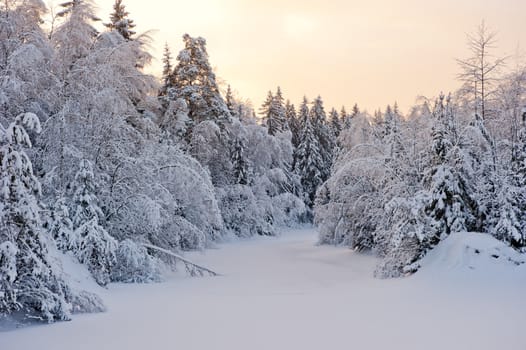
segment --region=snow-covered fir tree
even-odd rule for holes
[[[70,217],[69,209],[67,205],[65,197],[59,197],[51,209],[47,225],[48,231],[55,241],[57,248],[62,251],[76,251],[79,246],[80,240],[73,228],[73,224]]]
[[[171,85],[171,77],[173,70],[172,54],[168,43],[165,43],[162,60],[163,65],[162,78],[162,86],[160,90],[159,95],[162,97],[166,96]]]
[[[285,111],[286,119],[287,123],[292,135],[291,141],[293,146],[296,148],[299,144],[301,129],[301,123],[296,113],[296,109],[294,105],[288,99],[285,104]]]
[[[247,162],[245,158],[245,148],[243,140],[238,137],[234,145],[234,149],[232,153],[233,173],[234,178],[237,184],[246,185],[248,184],[248,166]]]
[[[239,118],[238,111],[231,87],[232,86],[228,85],[226,94],[225,99],[226,104],[228,109],[229,110],[232,117],[236,117]]]
[[[195,125],[206,120],[213,120],[214,122],[221,123],[228,121],[231,116],[227,106],[220,93],[216,80],[215,73],[210,65],[206,48],[206,40],[201,37],[194,38],[187,34],[183,36],[185,47],[177,56],[177,63],[171,77],[171,85],[174,89],[174,98],[182,98],[186,101],[189,111],[189,116]]]
[[[456,129],[450,98],[446,98],[442,95],[438,100],[434,113],[435,122],[432,135],[432,142],[429,152],[429,166],[424,175],[424,186],[429,194],[429,203],[425,206],[426,213],[431,220],[431,229],[428,233],[429,244],[433,245],[452,232],[469,231],[475,228],[477,205],[473,197],[474,192],[471,187],[472,181],[469,177],[468,169],[464,167],[464,157],[466,156],[458,139],[455,139]]]
[[[40,133],[40,123],[37,116],[31,113],[20,114],[6,129],[0,125],[0,217],[0,314],[21,313],[24,317],[35,318],[45,321],[68,320],[71,307],[69,300],[69,289],[48,254],[48,246],[50,242],[42,230],[40,215],[41,208],[39,198],[41,191],[40,183],[34,175],[31,162],[25,151],[32,144],[26,128]]]
[[[106,285],[110,280],[111,269],[115,262],[115,252],[117,248],[117,243],[115,239],[109,235],[99,222],[104,215],[98,204],[98,200],[95,193],[95,178],[92,164],[87,160],[82,160],[73,185],[74,193],[73,199],[75,206],[72,219],[73,224],[74,234],[79,240],[78,247],[75,252],[80,262],[86,264],[97,282],[102,285]]]
[[[314,205],[314,200],[317,188],[323,183],[323,178],[326,164],[322,154],[322,148],[317,137],[309,116],[307,116],[303,121],[303,126],[301,136],[301,140],[296,153],[297,158],[296,165],[296,170],[298,174],[300,174],[302,184],[305,195],[305,203],[310,206]],[[299,115],[303,117],[303,112]],[[303,109],[303,105],[299,109]]]
[[[329,176],[333,158],[333,153],[336,141],[334,135],[331,133],[329,124],[327,120],[322,98],[319,95],[312,103],[309,116],[318,146],[323,165],[320,169],[323,183]]]
[[[334,136],[334,138],[338,138],[342,129],[341,121],[340,116],[334,107],[329,114],[330,123],[330,127],[332,132]]]
[[[284,131],[289,130],[289,126],[287,122],[287,119],[285,105],[285,100],[282,93],[281,89],[278,85],[274,99],[273,108],[279,129],[282,133]]]
[[[110,23],[104,24],[108,29],[117,31],[123,38],[127,40],[131,40],[136,33],[133,29],[136,27],[133,20],[129,18],[129,14],[121,0],[115,0],[113,7],[113,11],[110,16]]]

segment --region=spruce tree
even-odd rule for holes
[[[40,214],[41,207],[38,198],[41,192],[41,187],[33,172],[31,161],[25,152],[25,148],[31,148],[31,143],[26,127],[40,133],[40,124],[37,116],[31,113],[20,114],[5,130],[0,124],[0,289],[0,314],[10,314],[14,312],[22,312],[24,316],[51,322],[55,320],[64,320],[69,318],[70,305],[67,301],[69,291],[65,283],[54,269],[48,254],[47,240],[41,229]]]
[[[388,147],[387,154],[388,159],[392,159],[399,158],[399,154],[401,153],[403,147],[403,143],[402,138],[400,127],[401,127],[401,116],[397,113],[397,109],[392,109],[388,104],[384,118],[383,127],[384,129],[382,133],[382,143]]]
[[[49,220],[47,227],[49,233],[54,239],[58,249],[62,251],[74,251],[78,249],[79,239],[75,234],[73,228],[73,224],[70,218],[69,210],[66,203],[66,198],[62,197],[59,197],[51,209]]]
[[[211,120],[221,125],[228,121],[231,117],[230,112],[224,100],[219,91],[215,74],[209,62],[205,39],[201,37],[194,38],[187,34],[182,37],[186,48],[182,49],[176,58],[178,62],[171,77],[171,83],[174,88],[174,95],[173,99],[182,98],[186,101],[189,111],[189,116],[196,125],[205,120]]]
[[[284,100],[281,89],[278,85],[277,89],[273,102],[273,108],[275,115],[275,119],[277,120],[277,124],[279,129],[279,131],[284,131],[289,130],[289,127],[287,122],[285,104],[284,105]]]
[[[511,168],[503,170],[503,174],[497,174],[494,178],[494,192],[489,200],[489,214],[487,220],[488,231],[490,232],[498,239],[506,242],[519,251],[526,251],[526,161],[526,124],[523,118],[518,133],[518,140],[512,155],[511,164]]]
[[[80,262],[87,265],[96,282],[101,285],[106,285],[110,280],[111,269],[115,261],[115,252],[117,248],[117,243],[98,222],[103,215],[102,211],[98,205],[98,201],[95,191],[95,186],[93,168],[91,163],[87,160],[82,160],[75,178],[74,187],[74,196],[75,210],[72,221],[76,236],[79,237],[79,246],[77,251],[75,252]]]
[[[431,223],[430,227],[423,242],[424,249],[434,246],[442,239],[453,232],[470,231],[476,228],[477,204],[473,197],[474,192],[471,186],[473,182],[467,169],[464,168],[464,151],[458,141],[453,137],[456,133],[454,122],[454,118],[449,96],[447,100],[442,94],[437,102],[434,113],[434,125],[432,133],[432,142],[429,148],[429,153],[427,170],[424,175],[424,187],[428,194],[428,200],[425,206],[425,212]]]
[[[309,109],[308,105],[309,103],[305,95],[298,111],[297,119],[298,125],[298,134],[297,145],[294,151],[293,160],[293,168],[296,173],[301,176],[300,170],[297,167],[300,156],[299,151],[299,147],[302,141],[303,130],[309,117]]]
[[[356,117],[360,114],[360,110],[358,106],[358,104],[355,104],[352,109],[352,112],[350,116],[351,119]]]
[[[333,152],[335,146],[335,142],[334,138],[331,134],[323,104],[322,98],[319,96],[313,101],[309,116],[316,139],[319,146],[319,151],[324,164],[321,169],[322,179],[324,181],[330,176],[330,169],[332,164]]]
[[[292,136],[291,141],[294,148],[296,148],[299,144],[301,129],[301,123],[299,119],[296,114],[296,110],[294,105],[287,99],[285,106],[285,112],[287,123],[291,132]]]
[[[77,62],[88,55],[93,47],[93,43],[97,38],[99,33],[93,24],[101,20],[96,16],[92,0],[72,0],[59,5],[62,9],[57,13],[57,17],[62,18],[67,18],[53,33],[51,38],[53,43],[57,49],[56,55],[60,60],[60,66],[63,70],[64,75],[70,74]]]
[[[172,54],[170,49],[167,43],[165,44],[162,61],[163,65],[162,80],[162,85],[159,94],[162,97],[166,96],[171,86],[171,78],[173,71],[172,58]]]
[[[234,179],[237,184],[246,185],[248,184],[248,165],[245,154],[245,148],[243,140],[239,136],[235,143],[231,158],[233,167],[233,175]]]
[[[330,113],[330,124],[331,130],[335,138],[338,138],[341,132],[342,128],[340,117],[337,111],[333,108]]]
[[[301,140],[297,150],[296,171],[300,176],[302,185],[305,195],[304,200],[306,204],[312,208],[313,207],[317,188],[323,183],[324,165],[325,167],[324,160],[320,151],[321,148],[310,120],[311,119],[307,117],[304,122],[301,135]]]
[[[342,106],[340,113],[340,123],[342,127],[342,129],[349,129],[350,127],[350,123],[349,116],[344,106]]]
[[[132,29],[136,27],[135,26],[134,21],[128,18],[129,14],[126,10],[124,5],[122,4],[122,0],[115,0],[113,7],[113,11],[110,16],[110,23],[104,25],[111,30],[116,30],[123,38],[127,40],[131,40],[133,35],[137,33]]]
[[[263,117],[263,122],[267,129],[269,135],[275,136],[280,130],[280,126],[279,121],[276,114],[275,103],[275,98],[271,91],[269,91],[266,99],[260,109],[260,113]]]
[[[238,108],[236,108],[236,104],[231,87],[232,86],[228,85],[226,94],[225,99],[226,105],[228,109],[230,112],[231,116],[239,118]]]
[[[289,130],[289,126],[287,122],[287,113],[282,94],[280,87],[278,87],[275,95],[270,91],[269,91],[266,99],[262,105],[259,111],[263,118],[263,123],[267,128],[269,135],[273,136],[282,131]]]

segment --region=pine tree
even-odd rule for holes
[[[117,241],[106,232],[106,230],[98,223],[103,214],[98,205],[98,200],[95,194],[95,188],[93,168],[91,163],[87,160],[81,160],[80,167],[75,177],[74,190],[74,202],[76,206],[74,215],[72,221],[76,236],[79,237],[79,249],[75,252],[80,262],[86,264],[96,281],[101,285],[106,285],[110,280],[111,268],[115,261],[115,252],[117,248]]]
[[[135,26],[134,21],[128,18],[129,14],[126,10],[124,5],[122,4],[122,0],[115,0],[113,7],[113,11],[110,16],[110,23],[104,25],[109,29],[118,31],[125,40],[131,40],[133,35],[137,33],[132,29],[136,27]]]
[[[49,322],[68,319],[70,306],[67,301],[69,291],[65,283],[54,269],[48,256],[47,240],[41,231],[39,195],[41,191],[40,184],[33,173],[32,165],[23,148],[31,148],[30,139],[25,127],[40,132],[40,124],[37,116],[31,113],[18,115],[14,122],[5,129],[0,125],[0,284],[0,313],[8,314],[19,311],[27,317],[35,318]]]

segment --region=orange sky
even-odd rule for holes
[[[330,0],[194,0],[190,1],[166,0],[124,0],[131,17],[136,22],[138,31],[154,30],[156,60],[152,71],[159,75],[162,47],[167,41],[176,55],[182,46],[181,36],[186,32],[193,36],[202,36],[207,39],[210,58],[220,77],[229,83],[243,97],[251,99],[257,109],[269,90],[280,84],[286,97],[297,104],[305,93],[310,99],[321,93],[327,107],[346,105],[349,109],[355,102],[370,111],[397,100],[403,112],[408,110],[418,95],[432,96],[455,89],[460,85],[454,78],[458,70],[454,58],[468,55],[465,34],[473,31],[484,18],[489,27],[498,31],[498,55],[514,55],[518,47],[526,50],[526,0]],[[114,0],[95,0],[100,9],[100,14],[106,21]]]

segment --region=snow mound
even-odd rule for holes
[[[491,271],[500,270],[509,271],[510,269],[519,268],[526,270],[526,256],[518,252],[504,243],[487,234],[466,232],[451,233],[446,239],[441,242],[421,260],[421,271],[426,271],[435,273],[444,272],[449,274],[454,271],[463,272],[467,270],[478,271],[485,274]]]
[[[64,278],[70,288],[72,295],[72,313],[76,314],[83,313],[88,313],[103,312],[107,310],[102,299],[99,295],[105,291],[104,289],[97,284],[86,266],[82,264],[70,253],[62,253],[53,247],[49,252],[52,257],[57,268],[61,270]]]

